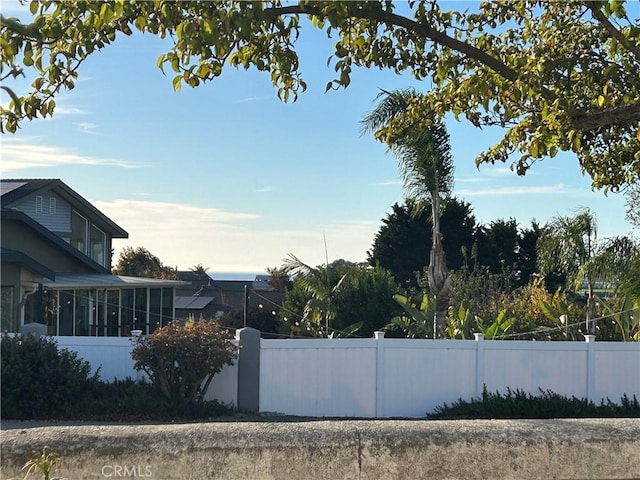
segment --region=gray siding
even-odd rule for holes
[[[49,230],[62,236],[67,239],[71,231],[71,205],[51,191],[45,191],[26,197],[14,205],[15,208],[23,212],[45,227]],[[42,212],[36,212],[36,197],[41,196],[43,200],[42,207]],[[51,198],[55,199],[55,213],[50,213],[49,207]]]

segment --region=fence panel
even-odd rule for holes
[[[90,363],[92,367],[92,374],[100,367],[100,379],[106,382],[111,382],[115,379],[122,380],[128,377],[135,379],[143,378],[144,373],[138,372],[133,368],[134,362],[131,357],[132,341],[131,337],[100,337],[78,336],[55,336],[59,348],[64,348],[77,352],[79,356]]]
[[[260,370],[260,410],[264,412],[275,412],[306,416],[331,417],[335,416],[350,417],[376,417],[376,340],[325,339],[321,340],[293,339],[291,340],[262,340],[261,345]]]
[[[383,417],[395,417],[399,416],[420,417],[442,403],[473,395],[475,391],[475,370],[476,341],[421,340],[386,339],[382,340],[384,360],[384,393],[381,399],[383,406],[378,416]]]
[[[640,344],[636,342],[632,343],[596,342],[594,356],[594,380],[592,396],[595,402],[608,398],[615,403],[618,403],[625,392],[630,399],[635,395],[640,401]]]
[[[544,342],[522,341],[484,341],[484,383],[489,392],[504,392],[509,388],[513,390],[519,389],[535,395],[539,393],[539,389],[550,390],[558,394],[583,398],[587,397],[587,344],[582,342]]]

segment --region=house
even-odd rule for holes
[[[264,307],[273,310],[279,310],[280,306],[284,299],[284,292],[276,290],[267,283],[271,275],[257,275],[254,280],[217,280],[207,275],[197,275],[190,271],[178,271],[178,278],[188,284],[176,288],[176,318],[183,319],[191,315],[195,317],[211,318],[242,313],[246,309],[251,310]]]
[[[1,179],[1,298],[0,323],[3,332],[19,332],[29,323],[45,324],[48,335],[72,336],[81,335],[104,336],[128,336],[133,329],[148,333],[174,319],[174,304],[175,288],[185,282],[111,275],[112,239],[128,238],[128,233],[59,179]]]
[[[257,275],[254,280],[217,280],[207,275],[199,275],[191,271],[178,271],[178,278],[188,284],[176,288],[175,306],[177,319],[185,319],[191,316],[195,318],[218,318],[225,316],[227,326],[239,328],[246,325],[258,328],[264,332],[274,332],[275,315],[280,309],[285,297],[285,292],[274,288],[269,282],[271,275]]]

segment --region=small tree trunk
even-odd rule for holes
[[[435,299],[434,330],[434,338],[442,338],[442,333],[444,329],[446,316],[448,308],[450,288],[451,289],[449,273],[447,269],[445,252],[442,246],[442,236],[439,229],[439,196],[436,192],[432,192],[432,215],[433,229],[432,246],[430,256],[430,263],[428,269],[428,281],[429,287]]]
[[[595,301],[592,282],[588,281],[588,287],[587,310],[586,315],[585,330],[591,335],[595,335],[595,318],[596,314],[595,309]]]
[[[439,234],[432,247],[428,272],[428,280],[430,289],[435,298],[434,331],[434,338],[442,338],[442,332],[444,328],[449,302],[449,296],[451,285],[450,279],[446,265],[446,260],[441,241],[441,235]]]

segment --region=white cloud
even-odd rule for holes
[[[498,166],[488,164],[490,165],[482,165],[479,170],[482,174],[494,176],[515,175],[514,171],[510,167],[504,166]]]
[[[238,100],[234,103],[244,103],[249,102],[260,101],[275,98],[272,96],[259,96],[257,97],[246,97]]]
[[[80,108],[71,106],[65,106],[57,104],[54,111],[54,117],[46,117],[49,118],[55,118],[56,116],[67,115],[84,115],[89,114],[89,112]]]
[[[114,240],[114,265],[121,251],[126,246],[142,246],[161,259],[166,265],[186,269],[201,263],[215,272],[262,272],[268,267],[278,267],[289,253],[293,253],[302,260],[313,265],[325,263],[325,252],[324,237],[326,238],[329,261],[341,258],[354,261],[363,261],[378,226],[377,222],[343,222],[335,224],[318,225],[317,229],[293,229],[289,228],[262,230],[256,228],[254,222],[260,216],[252,213],[233,212],[187,204],[131,200],[93,201],[95,206],[129,233],[129,239]]]
[[[559,194],[576,193],[566,189],[565,184],[555,184],[557,185],[543,186],[521,187],[499,187],[477,190],[473,190],[469,189],[465,190],[456,190],[455,193],[464,196],[501,196],[508,195],[512,196],[521,195]]]
[[[376,186],[393,186],[402,185],[402,181],[400,180],[392,180],[388,181],[380,182],[375,183]]]
[[[475,176],[477,177],[467,177],[455,178],[455,183],[484,183],[488,181],[486,178],[483,178],[479,176]]]
[[[266,186],[256,189],[257,194],[258,193],[268,193],[274,191],[274,187],[270,186]]]
[[[123,168],[138,168],[144,165],[120,159],[97,158],[75,154],[63,148],[38,144],[35,139],[18,138],[3,138],[2,145],[2,161],[1,166],[3,174],[12,171],[26,169],[49,167],[55,167],[67,164],[77,164],[103,166],[113,166]]]
[[[93,123],[87,122],[82,122],[80,123],[75,123],[73,124],[77,126],[85,133],[90,134],[94,134],[97,132],[93,131],[98,127],[98,125]]]

